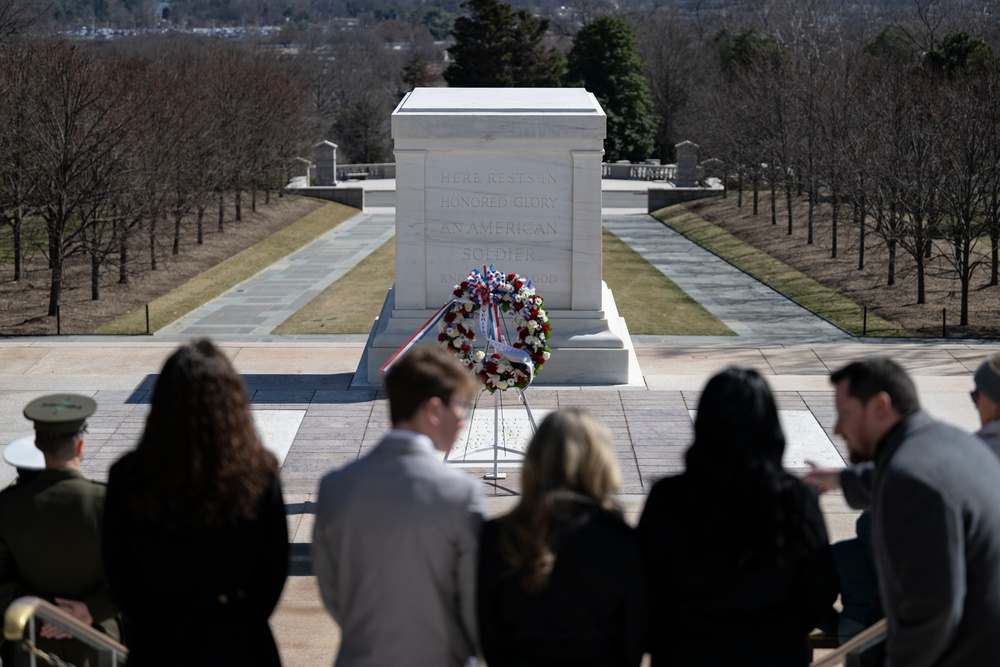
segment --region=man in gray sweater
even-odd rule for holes
[[[873,516],[873,549],[879,574],[881,597],[889,622],[886,663],[891,667],[951,666],[984,667],[1000,663],[1000,581],[1000,461],[977,437],[935,420],[920,409],[914,385],[903,369],[889,359],[872,359],[851,364],[831,374],[838,416],[835,431],[847,441],[852,462],[875,461],[875,476],[871,500]]]

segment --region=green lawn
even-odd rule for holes
[[[271,264],[293,252],[358,213],[357,209],[331,202],[307,215],[291,225],[188,281],[177,288],[149,304],[151,330],[155,331],[172,322],[254,275]],[[132,334],[146,332],[145,309],[141,308],[116,319],[96,330],[100,334]]]
[[[656,211],[652,214],[671,228],[768,285],[804,307],[855,335],[861,335],[863,330],[863,308],[855,302],[824,286],[793,268],[757,249],[744,243],[736,237],[703,219],[682,206],[676,205]],[[877,336],[903,336],[905,332],[892,323],[869,312],[867,320],[867,334]]]
[[[614,293],[619,313],[627,322],[630,334],[685,335],[734,335],[729,329],[619,239],[605,229],[603,239],[603,277]],[[394,266],[394,240],[390,240],[277,328],[273,334],[317,334],[368,333],[382,306],[386,292],[392,284],[392,275],[384,267]]]

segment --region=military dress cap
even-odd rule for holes
[[[44,396],[31,401],[24,409],[23,413],[25,417],[33,422],[36,434],[43,435],[72,435],[78,433],[84,428],[86,421],[97,409],[97,405],[94,400],[88,397],[76,394],[54,394]]]
[[[45,469],[45,461],[43,453],[35,446],[36,435],[32,434],[18,438],[7,445],[3,453],[3,461],[21,471],[41,470]]]

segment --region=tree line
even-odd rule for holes
[[[845,227],[850,231],[858,270],[866,267],[866,250],[874,242],[883,247],[885,284],[894,285],[902,266],[915,275],[915,304],[926,303],[926,277],[931,273],[954,276],[960,286],[960,326],[969,325],[969,296],[977,270],[988,268],[990,286],[998,285],[1000,266],[1000,60],[985,41],[962,30],[951,30],[920,44],[904,28],[893,25],[866,39],[850,43],[815,33],[786,44],[752,30],[720,36],[725,85],[718,86],[707,99],[701,138],[706,153],[722,160],[741,197],[746,186],[756,215],[762,187],[769,198],[770,223],[792,235],[796,226],[804,228],[807,244],[826,242],[834,259],[844,252],[840,238]],[[829,237],[818,240],[814,233],[814,216],[821,202],[830,212]],[[793,197],[807,202],[804,219],[794,219]]]
[[[21,280],[26,256],[37,247],[44,253],[49,269],[48,315],[57,314],[68,261],[89,262],[91,299],[100,299],[101,276],[112,270],[120,283],[127,283],[137,261],[155,270],[163,253],[179,254],[183,236],[202,244],[205,224],[214,224],[221,233],[230,219],[240,220],[245,203],[255,209],[262,191],[265,202],[285,178],[287,161],[300,153],[308,134],[302,91],[267,52],[223,45],[163,50],[151,59],[58,42],[8,43],[0,52],[0,223],[10,231],[13,280]]]

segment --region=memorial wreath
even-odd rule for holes
[[[472,371],[491,393],[500,390],[527,387],[550,356],[548,341],[551,328],[542,297],[536,294],[531,282],[514,273],[505,274],[483,266],[483,271],[475,270],[453,292],[455,299],[446,307],[438,324],[438,341],[459,356],[462,363]],[[512,315],[517,338],[510,344],[504,343],[502,315]],[[475,349],[476,329],[488,339],[482,349]]]

